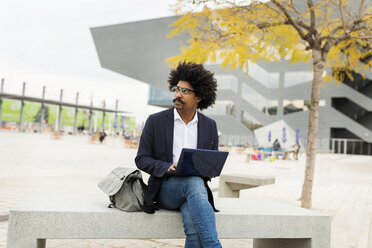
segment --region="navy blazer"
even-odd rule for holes
[[[166,173],[168,169],[173,163],[173,144],[174,122],[174,107],[170,108],[170,109],[150,115],[147,120],[141,135],[138,152],[135,161],[137,167],[150,175],[148,186],[152,199],[155,201],[163,180],[166,180]],[[216,123],[215,121],[202,114],[197,111],[198,117],[197,132],[197,148],[201,149],[218,150],[218,133]],[[213,198],[212,194],[207,184],[206,184],[208,192],[209,200],[214,208]]]

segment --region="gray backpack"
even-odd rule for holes
[[[98,187],[105,193],[109,196],[111,203],[108,207],[110,208],[113,207],[128,212],[143,211],[150,214],[154,213],[157,208],[153,203],[147,187],[143,181],[141,172],[139,170],[132,168],[117,167],[105,178],[100,182],[98,183]]]

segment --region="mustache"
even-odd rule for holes
[[[182,103],[183,104],[185,103],[180,99],[182,98],[176,98],[174,99],[173,100],[174,104],[176,100],[177,101],[178,101]]]

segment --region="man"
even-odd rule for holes
[[[281,148],[281,146],[278,140],[279,139],[275,139],[274,143],[273,144],[273,151],[276,159],[278,159],[279,152]],[[284,157],[286,157],[285,155]]]
[[[273,144],[273,150],[276,151],[280,151],[281,147],[280,143],[279,143],[278,139],[275,139],[274,143]]]
[[[138,168],[150,174],[148,185],[152,198],[162,209],[181,209],[186,237],[185,248],[211,247],[222,247],[219,241],[216,229],[213,200],[212,194],[206,182],[210,178],[204,178],[192,176],[188,177],[173,176],[182,148],[218,149],[218,138],[216,122],[197,111],[197,109],[205,109],[214,104],[216,98],[217,82],[212,73],[199,64],[182,62],[176,69],[171,70],[168,81],[170,90],[174,93],[174,107],[169,109],[149,116],[143,130],[137,155],[135,161]]]

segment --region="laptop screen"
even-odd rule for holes
[[[215,150],[195,149],[183,148],[177,167],[175,174],[183,176],[196,176],[207,177],[212,178],[220,175],[228,155],[228,152]]]

